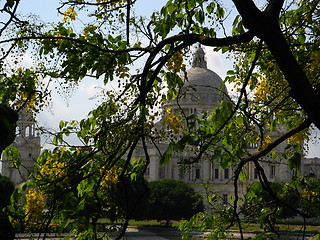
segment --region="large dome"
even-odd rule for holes
[[[173,106],[178,104],[180,109],[194,109],[188,112],[196,112],[211,111],[211,109],[215,107],[223,100],[227,100],[228,98],[227,91],[220,76],[211,70],[207,68],[207,64],[205,58],[205,54],[202,48],[199,46],[196,50],[193,57],[192,68],[186,71],[186,75],[184,78],[184,84],[180,90],[180,94],[176,100],[165,103],[165,107],[175,108],[177,107]]]

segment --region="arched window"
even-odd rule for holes
[[[274,178],[276,174],[276,166],[275,165],[271,165],[270,168],[270,178]]]
[[[20,127],[18,126],[16,126],[16,136],[19,136],[20,134]]]
[[[196,168],[195,171],[195,178],[196,180],[200,179],[201,175],[200,177],[200,168]]]
[[[227,169],[224,169],[224,179],[229,179],[229,168],[225,168]]]
[[[30,135],[30,126],[27,126],[25,129],[25,137],[29,137]]]
[[[33,138],[34,134],[34,125],[30,125],[30,136],[32,136]]]

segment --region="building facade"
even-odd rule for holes
[[[30,178],[31,171],[34,169],[35,162],[40,154],[41,148],[40,141],[40,137],[36,130],[36,122],[34,118],[31,113],[24,109],[19,115],[19,119],[17,122],[16,132],[16,136],[15,141],[10,146],[17,148],[19,152],[21,157],[19,167],[14,166],[12,161],[2,156],[1,157],[2,166],[1,173],[2,174],[9,177],[13,182],[16,186]]]

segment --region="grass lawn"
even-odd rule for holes
[[[294,232],[301,232],[304,230],[304,226],[301,224],[291,224],[293,223],[287,224],[282,223],[276,225],[277,229],[281,232],[285,233]],[[156,227],[162,227],[164,226],[164,222],[161,223],[156,221],[130,221],[128,226],[139,227],[151,227],[149,228]],[[258,223],[244,223],[242,226],[244,232],[262,232],[263,230]],[[310,225],[306,225],[306,232],[314,234],[320,234],[320,226]],[[174,228],[178,229],[179,223],[179,221],[174,221],[171,226]],[[237,230],[239,229],[235,226],[230,229],[233,230]]]
[[[297,224],[286,224],[282,223],[280,224],[276,224],[277,229],[281,231],[303,231],[304,227],[303,225]],[[264,229],[261,229],[260,225],[255,223],[245,223],[247,224],[243,224],[242,229],[243,227],[244,231],[261,231]],[[308,225],[306,225],[306,231],[312,232],[316,232],[320,233],[320,226]],[[235,227],[230,228],[233,230],[237,230],[239,228]]]

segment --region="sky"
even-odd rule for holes
[[[50,107],[43,110],[37,117],[40,125],[46,127],[57,128],[60,120],[80,120],[86,117],[87,113],[97,105],[97,101],[92,98],[100,91],[96,88],[104,86],[100,80],[84,79],[72,96],[62,96],[53,91],[53,101]],[[61,17],[56,10],[59,5],[59,0],[21,0],[18,12],[25,14],[33,13],[40,16],[41,19],[45,22],[52,22],[59,21]],[[209,47],[205,47],[208,68],[216,72],[223,80],[226,75],[226,71],[230,69],[232,65],[230,61],[226,59],[224,55],[212,51]],[[142,15],[149,16],[153,11],[158,10],[165,4],[166,0],[138,0],[137,2],[136,13]],[[314,141],[314,143],[310,148],[309,157],[320,156],[320,152],[317,146],[318,142]],[[31,57],[26,56],[24,61],[26,65],[31,64]],[[45,143],[43,147],[49,147]]]
[[[49,108],[44,109],[37,117],[37,119],[42,126],[56,128],[58,125],[60,120],[80,120],[86,117],[88,112],[94,108],[97,104],[97,102],[91,99],[100,91],[96,88],[104,86],[100,80],[84,79],[73,94],[72,96],[66,96],[60,95],[52,91],[54,100]],[[56,10],[59,5],[59,0],[21,0],[18,11],[19,12],[26,15],[30,13],[38,15],[43,22],[55,22],[61,20],[62,16],[58,14]],[[148,0],[138,0],[137,12],[138,14],[140,10],[143,15],[148,15],[155,10],[159,10],[164,5],[165,1],[163,0],[152,1]],[[24,62],[27,65],[32,65],[31,56],[26,56]]]

